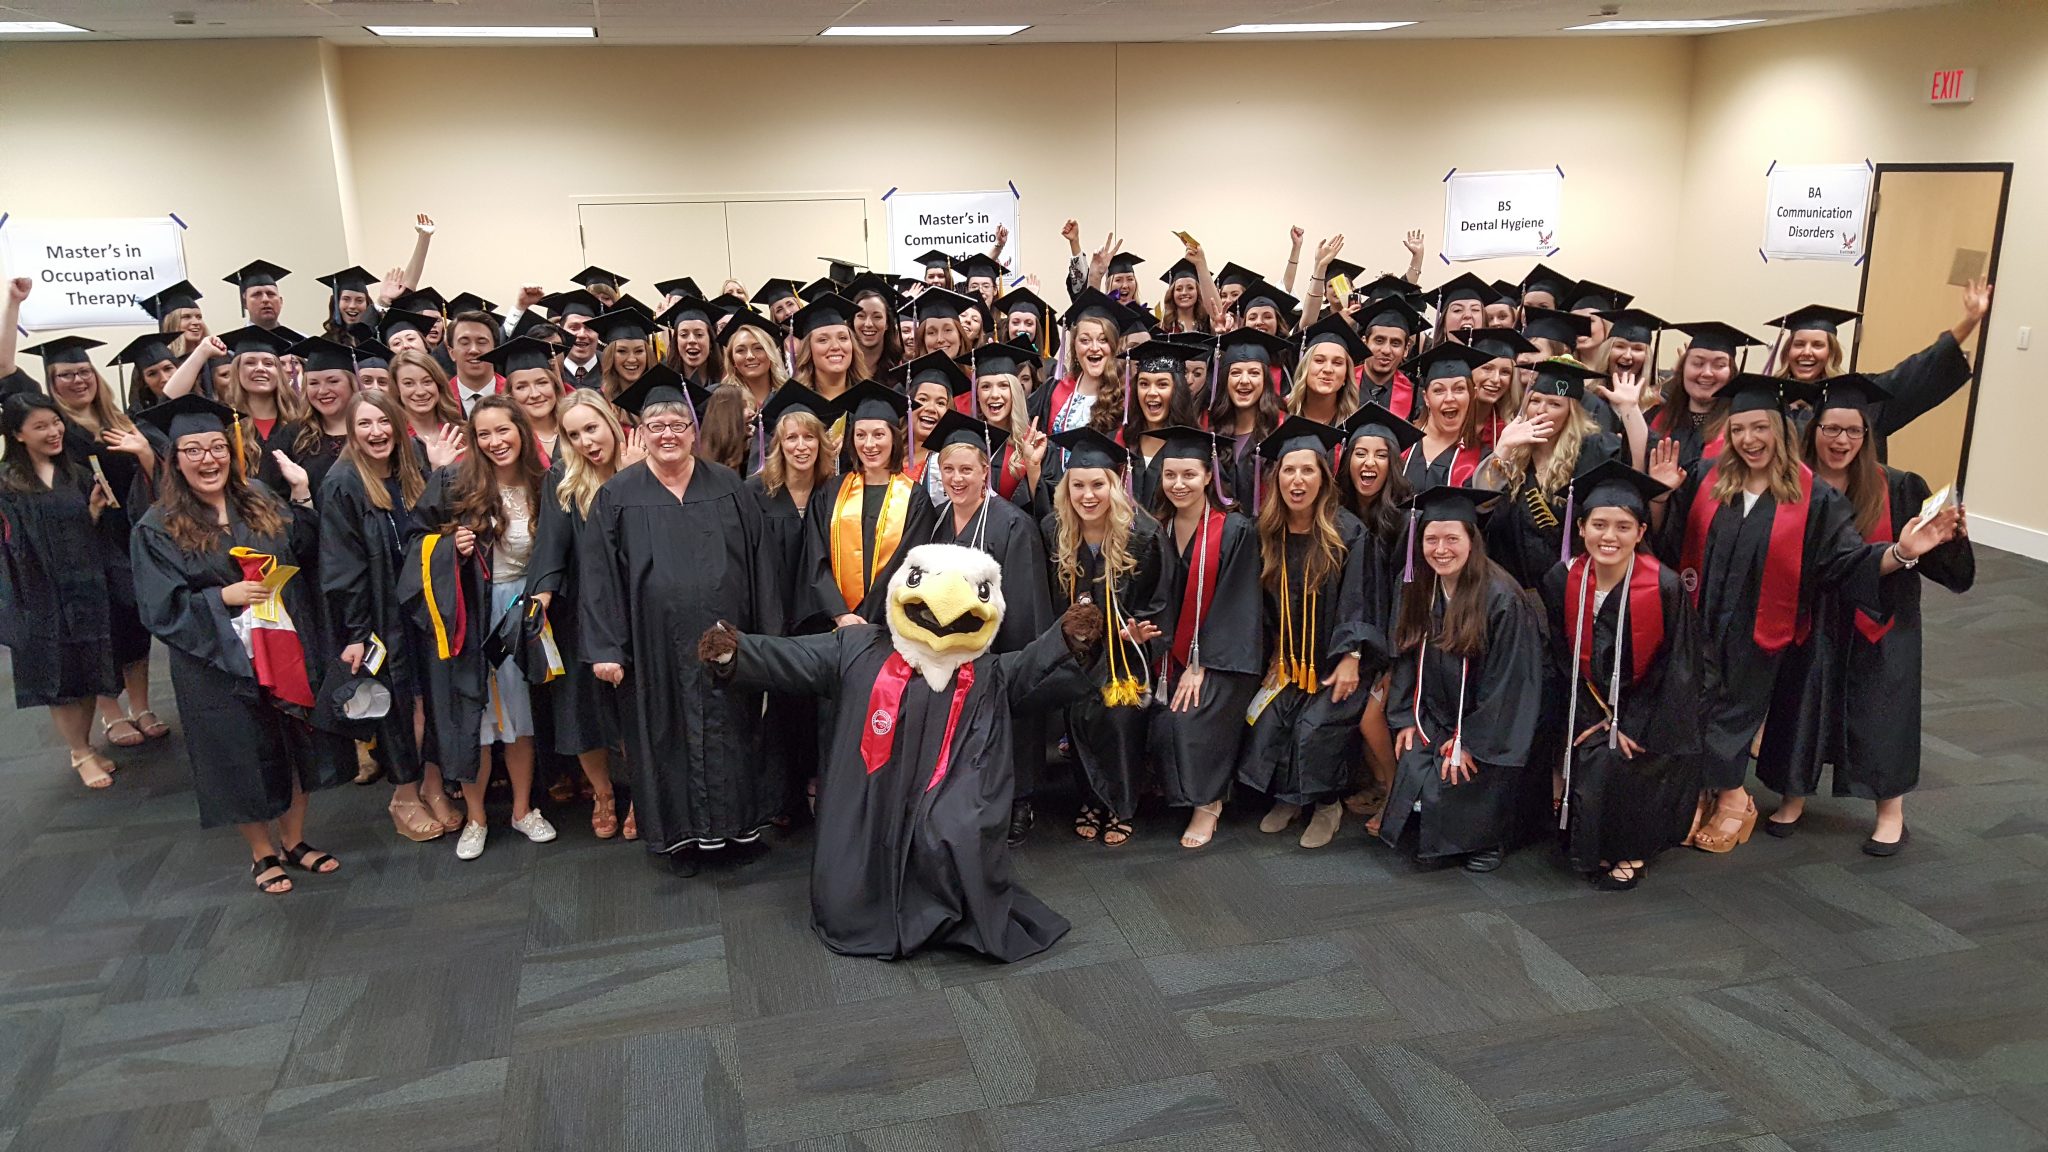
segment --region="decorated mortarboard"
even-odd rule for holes
[[[548,316],[565,318],[574,314],[588,318],[597,316],[605,310],[602,303],[586,289],[579,288],[545,295],[539,302]]]
[[[819,329],[836,326],[850,327],[854,316],[858,314],[858,307],[850,301],[836,294],[827,293],[811,300],[792,316],[790,322],[792,335],[802,340]]]
[[[1456,522],[1478,526],[1482,515],[1490,510],[1499,497],[1498,493],[1489,490],[1456,485],[1434,485],[1415,494],[1403,505],[1416,513],[1419,523],[1424,525],[1437,522]]]
[[[46,368],[61,364],[89,364],[90,360],[86,353],[91,349],[104,346],[102,341],[75,335],[67,335],[54,338],[29,347],[20,348],[21,352],[39,357]]]
[[[1577,282],[1568,294],[1569,300],[1559,300],[1566,311],[1581,312],[1587,311],[1604,312],[1627,308],[1634,298],[1632,294],[1587,280]]]
[[[1536,377],[1529,391],[1533,394],[1562,397],[1576,401],[1583,400],[1586,380],[1604,378],[1605,374],[1569,358],[1559,357],[1543,360],[1531,366]]]
[[[1651,502],[1671,491],[1665,484],[1615,458],[1610,458],[1574,479],[1571,484],[1575,520],[1582,520],[1596,508],[1618,508],[1628,511],[1639,520],[1648,520]]]
[[[1522,335],[1532,340],[1546,339],[1571,347],[1578,339],[1591,336],[1592,318],[1567,311],[1532,307],[1524,307]]]
[[[1874,410],[1891,397],[1890,391],[1871,377],[1862,373],[1851,372],[1829,377],[1816,383],[1805,386],[1800,398],[1807,400],[1817,414],[1830,409],[1853,409],[1863,413],[1867,423],[1871,421]]]
[[[1007,431],[955,410],[947,410],[922,442],[922,448],[935,453],[954,445],[967,445],[978,449],[991,457],[1000,451],[1010,438]]]
[[[387,342],[392,334],[400,330],[414,331],[424,338],[440,317],[397,308],[385,310],[379,319],[378,335]]]
[[[588,325],[596,330],[601,341],[607,343],[617,340],[645,340],[656,326],[652,318],[643,311],[632,307],[625,307],[608,312],[588,320]]]
[[[1108,275],[1134,274],[1136,265],[1145,262],[1144,258],[1133,253],[1127,252],[1117,252],[1110,257],[1107,268]]]
[[[1424,385],[1433,380],[1452,378],[1468,378],[1476,367],[1489,363],[1494,357],[1483,351],[1458,342],[1446,341],[1411,358],[1402,368],[1410,378]]]
[[[819,260],[827,263],[827,279],[838,285],[849,285],[856,277],[857,273],[867,268],[865,264],[846,258],[831,256],[819,256]]]
[[[845,415],[850,425],[863,420],[877,420],[899,425],[909,412],[908,397],[875,380],[865,380],[847,390],[836,401],[836,412]]]
[[[935,382],[945,386],[951,396],[957,397],[967,394],[971,388],[971,381],[958,362],[942,352],[931,352],[909,361],[904,367],[908,383],[907,391],[913,395],[920,384]]]
[[[1486,281],[1471,273],[1463,273],[1440,285],[1429,294],[1439,312],[1452,303],[1464,301],[1476,301],[1483,305],[1499,303],[1501,298]]]
[[[150,295],[138,297],[135,303],[153,318],[161,321],[177,310],[195,307],[202,294],[188,281],[182,280],[176,283],[154,291]]]
[[[1235,362],[1254,361],[1270,366],[1280,364],[1293,347],[1292,343],[1254,328],[1239,328],[1221,335],[1219,347],[1221,364],[1226,367]]]
[[[1171,425],[1154,430],[1145,434],[1160,439],[1163,443],[1155,460],[1181,459],[1199,461],[1212,467],[1216,458],[1234,450],[1234,438],[1219,436],[1204,429],[1183,425]]]
[[[352,266],[329,274],[317,277],[318,281],[337,294],[344,291],[367,292],[370,287],[380,283],[381,279],[373,273],[359,266]]]
[[[1050,436],[1052,442],[1067,453],[1065,465],[1067,471],[1090,468],[1106,469],[1114,472],[1122,470],[1129,458],[1129,452],[1114,440],[1089,426],[1084,425]]]
[[[1391,295],[1386,297],[1368,300],[1355,314],[1359,322],[1359,330],[1363,332],[1376,327],[1397,328],[1412,336],[1420,333],[1427,325],[1420,311],[1416,309],[1408,298],[1400,295]]]
[[[1042,364],[1043,358],[1035,349],[1019,343],[1000,341],[990,341],[979,346],[970,354],[978,375],[1019,375],[1022,367],[1028,364],[1034,368]]]
[[[1575,284],[1571,278],[1539,262],[1526,274],[1521,282],[1520,295],[1525,298],[1529,293],[1548,293],[1560,305],[1565,304]]]
[[[726,347],[741,332],[748,329],[756,330],[771,349],[780,350],[787,333],[784,329],[751,308],[742,307],[729,314],[728,323],[718,332],[717,341],[720,347]]]
[[[309,372],[342,371],[353,372],[357,370],[358,358],[353,348],[323,336],[316,335],[293,343],[285,350],[285,354],[300,357],[305,368]]]
[[[664,297],[679,296],[702,297],[701,290],[694,278],[688,275],[655,282],[654,287],[656,291],[662,293]]]
[[[707,301],[691,293],[677,300],[656,318],[658,323],[664,326],[674,327],[690,321],[701,322],[710,328],[721,315],[718,309]]]
[[[1132,362],[1135,371],[1141,373],[1184,372],[1186,362],[1197,360],[1206,360],[1209,354],[1207,349],[1183,342],[1178,337],[1167,339],[1150,339],[1120,354]]]
[[[1522,355],[1532,355],[1538,352],[1537,348],[1519,332],[1506,328],[1483,328],[1473,330],[1466,341],[1469,346],[1493,359],[1515,359]]]
[[[570,277],[571,281],[587,289],[593,289],[599,286],[609,287],[613,292],[618,292],[629,281],[624,277],[595,265],[591,265]]]
[[[672,368],[663,364],[656,364],[649,367],[636,383],[621,391],[613,401],[616,406],[638,417],[646,408],[663,404],[681,404],[690,409],[694,417],[698,410],[697,401],[690,393],[681,375]]]
[[[933,248],[914,258],[915,262],[927,269],[943,268],[951,271],[955,266],[955,258],[944,252]]]
[[[1838,332],[1840,326],[1859,319],[1861,313],[1825,305],[1815,304],[1805,306],[1768,322],[1772,326],[1791,332],[1810,330],[1834,334]]]
[[[254,287],[274,285],[290,274],[289,270],[268,261],[255,260],[222,278],[244,291]]]
[[[1191,259],[1184,257],[1172,264],[1160,278],[1161,282],[1170,285],[1182,279],[1199,279],[1198,272],[1194,263]]]
[[[954,262],[954,269],[966,279],[983,278],[999,281],[1007,270],[1003,264],[992,256],[985,253],[976,252],[960,258]]]
[[[1314,452],[1327,459],[1331,451],[1345,441],[1345,433],[1338,428],[1297,415],[1289,415],[1276,430],[1259,442],[1258,449],[1259,457],[1276,463],[1289,453],[1304,450]]]
[[[291,347],[302,338],[296,333],[282,328],[267,329],[250,325],[219,335],[220,339],[231,355],[237,356],[251,352],[267,352],[280,356],[288,354]]]
[[[1762,347],[1763,343],[1736,327],[1717,320],[1676,324],[1671,327],[1687,334],[1691,339],[1689,349],[1720,352],[1733,356],[1745,347]]]
[[[1643,310],[1632,308],[1622,308],[1599,313],[1599,318],[1607,322],[1610,328],[1609,336],[1629,343],[1648,344],[1659,331],[1670,326],[1666,321]]]
[[[1334,343],[1343,348],[1354,365],[1364,360],[1369,353],[1365,344],[1344,315],[1333,313],[1319,320],[1301,334],[1303,352],[1317,344]]]
[[[152,332],[138,336],[113,355],[107,363],[111,365],[126,365],[141,369],[165,361],[176,361],[177,357],[170,346],[179,334]]]
[[[1718,394],[1729,398],[1731,415],[1759,411],[1782,413],[1789,402],[1799,397],[1788,392],[1789,381],[1783,378],[1755,373],[1736,373]]]
[[[1344,421],[1341,427],[1346,437],[1345,443],[1349,445],[1364,437],[1375,437],[1388,442],[1391,453],[1398,454],[1420,440],[1423,434],[1421,430],[1378,403],[1368,402],[1363,404]]]
[[[801,285],[798,281],[786,278],[768,278],[752,296],[750,302],[765,307],[771,307],[781,300],[797,296],[797,291]]]
[[[759,418],[763,429],[773,430],[784,415],[794,412],[808,413],[822,422],[828,421],[834,417],[834,404],[811,389],[794,381],[788,381],[776,389],[760,410]]]
[[[238,418],[234,410],[211,399],[194,392],[163,401],[136,414],[136,419],[149,424],[163,432],[174,447],[182,437],[209,433],[225,434]]]
[[[552,358],[560,351],[556,344],[525,336],[512,338],[480,357],[493,365],[499,375],[509,377],[515,372],[537,369],[552,369]]]

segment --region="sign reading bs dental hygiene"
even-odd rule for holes
[[[914,193],[897,191],[887,199],[890,234],[888,265],[896,274],[922,278],[923,270],[914,258],[935,248],[958,258],[976,252],[987,253],[996,245],[998,225],[1007,229],[1013,241],[1018,234],[1018,197],[1008,188],[992,191]],[[1005,251],[1005,262],[1015,264],[1014,248]]]
[[[135,304],[136,297],[187,278],[178,223],[166,217],[86,219],[9,219],[0,228],[0,255],[8,277],[28,277],[34,285],[21,310],[21,325],[32,330],[153,324],[151,317]]]
[[[1853,262],[1862,258],[1871,170],[1861,163],[1841,165],[1775,165],[1767,177],[1767,213],[1763,251],[1769,259],[1802,259]]]
[[[1446,217],[1442,253],[1448,260],[1463,261],[1505,256],[1548,256],[1558,247],[1563,177],[1559,170],[1553,169],[1483,172],[1453,171],[1446,180]]]

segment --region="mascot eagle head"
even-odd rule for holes
[[[923,544],[908,551],[887,588],[887,623],[895,650],[920,673],[934,691],[943,691],[958,668],[990,650],[1005,612],[1000,567],[996,560],[979,550],[951,544]]]

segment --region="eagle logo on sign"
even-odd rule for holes
[[[877,736],[888,736],[893,728],[893,718],[886,709],[877,708],[871,715],[869,722],[869,729]]]

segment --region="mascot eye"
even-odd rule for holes
[[[923,574],[921,568],[913,566],[909,570],[906,577],[906,586],[913,588],[918,587],[921,583]]]
[[[992,588],[990,582],[984,581],[978,584],[977,590],[979,598],[982,602],[987,602],[991,599]]]

